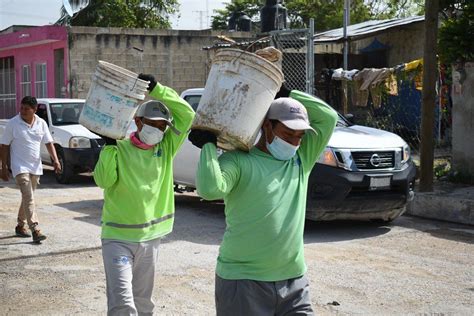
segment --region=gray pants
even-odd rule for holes
[[[102,252],[106,278],[106,286],[108,309],[108,315],[152,315],[155,305],[152,298],[155,276],[155,270],[157,261],[160,239],[137,243],[114,240],[102,239]]]
[[[309,291],[309,283],[305,276],[288,280],[273,282],[269,282],[249,280],[231,280],[223,279],[216,275],[215,288],[215,294],[216,312],[217,316],[234,316],[243,315],[247,316],[256,315],[260,316],[289,315],[314,315],[311,305]]]

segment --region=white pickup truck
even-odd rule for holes
[[[85,101],[82,99],[62,99],[46,98],[44,99],[38,99],[38,109],[36,114],[47,122],[50,131],[53,138],[58,157],[62,167],[62,172],[56,175],[56,180],[60,183],[69,183],[73,174],[81,172],[92,171],[98,159],[100,151],[106,142],[99,136],[91,132],[83,126],[78,123],[78,118]],[[52,161],[46,149],[46,146],[42,145],[41,150],[41,158],[44,164],[52,165]],[[9,120],[0,120],[0,135],[3,134],[4,127]]]
[[[405,210],[406,203],[414,197],[413,188],[416,170],[410,156],[410,150],[406,142],[399,136],[386,131],[352,124],[340,114],[337,126],[324,152],[313,169],[309,179],[306,218],[314,220],[374,220],[386,222],[390,221],[401,215]],[[174,161],[174,179],[178,191],[183,190],[192,191],[195,187],[195,174],[201,150],[186,140],[176,157]],[[185,90],[181,95],[196,111],[204,90],[203,88]]]

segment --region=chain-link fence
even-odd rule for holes
[[[313,38],[311,29],[302,29],[300,30],[288,30],[274,31],[270,32],[271,38],[271,45],[280,50],[283,55],[282,64],[282,68],[287,86],[291,89],[295,89],[313,94],[314,92],[314,58],[310,58],[313,54],[312,38]]]

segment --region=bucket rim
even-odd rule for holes
[[[105,71],[108,71],[112,70],[117,71],[126,76],[134,78],[138,78],[138,74],[134,72],[122,67],[109,62],[103,60],[99,60],[98,63],[97,68],[101,68]]]
[[[234,48],[223,48],[218,51],[214,57],[214,59],[219,57],[221,55],[227,55],[224,53],[232,53],[228,55],[238,54],[242,55],[246,55],[249,57],[254,58],[267,64],[268,65],[280,74],[281,74],[282,79],[284,76],[283,71],[277,66],[272,62],[254,53]],[[238,59],[241,56],[237,56]]]
[[[108,89],[118,92],[124,96],[128,98],[134,99],[142,101],[145,99],[146,95],[146,90],[144,89],[138,89],[138,87],[135,87],[135,89],[136,90],[128,91],[127,86],[121,85],[116,85],[107,81],[102,78],[98,78],[96,74],[93,74],[92,78],[92,82],[97,85],[100,85]]]
[[[104,80],[111,80],[116,81],[121,83],[127,82],[131,84],[132,86],[134,85],[137,87],[141,88],[142,90],[146,90],[149,84],[150,83],[146,81],[138,78],[139,77],[128,77],[130,76],[125,77],[121,76],[115,72],[111,71],[108,69],[98,67],[95,72],[94,75],[99,77],[103,77]]]

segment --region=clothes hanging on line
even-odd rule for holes
[[[336,68],[338,69],[334,69],[334,71],[332,75],[332,79],[335,80],[344,80],[351,81],[354,75],[360,71],[356,69],[350,70],[344,70],[341,68]]]

